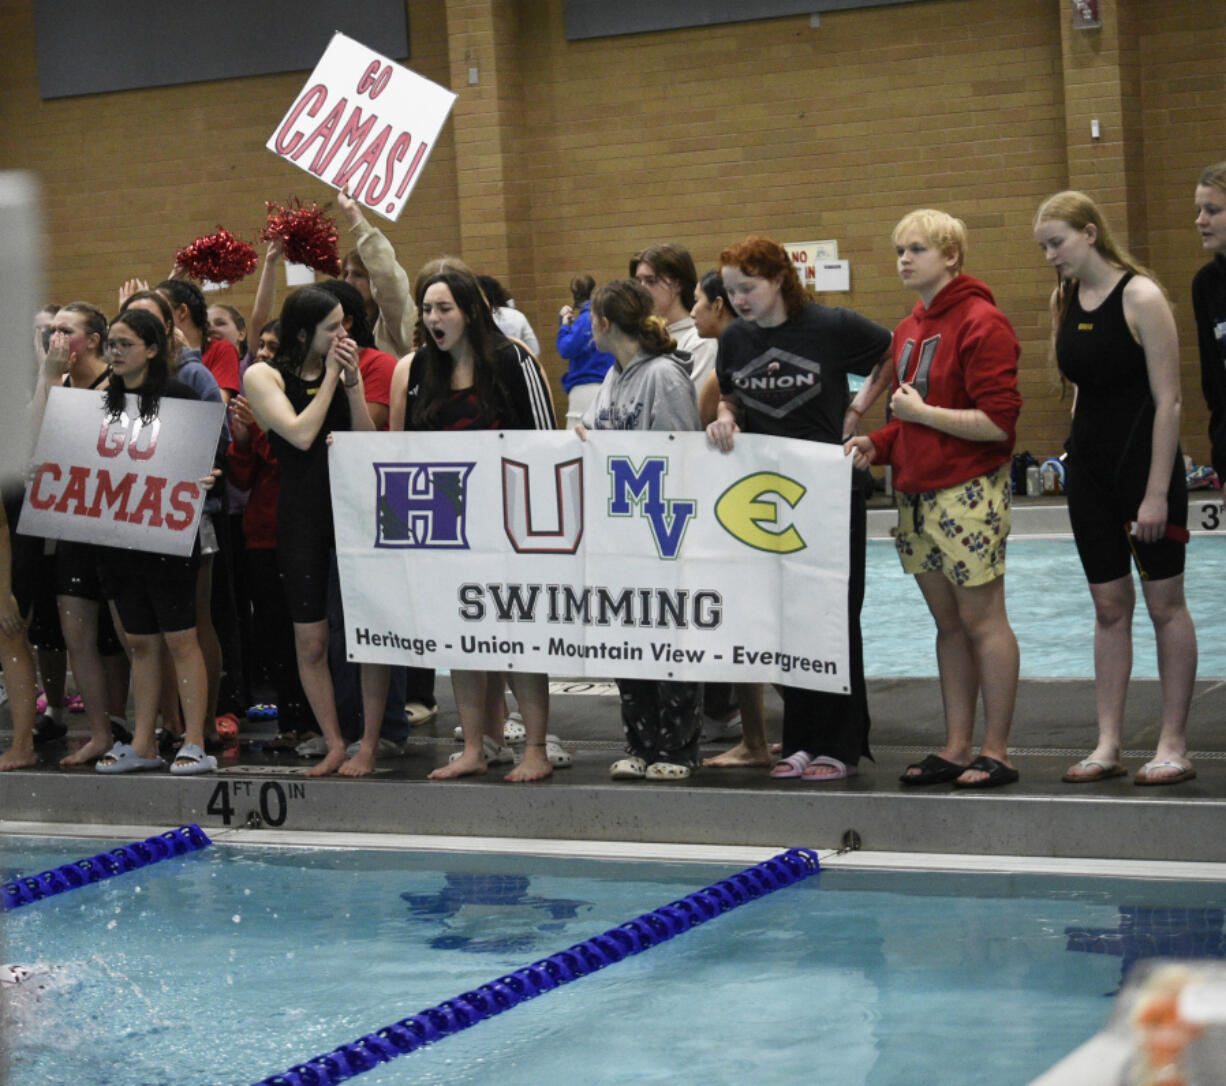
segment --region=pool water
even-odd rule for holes
[[[1021,674],[1025,677],[1093,677],[1093,605],[1071,538],[1010,538],[1007,554],[1006,599],[1010,620],[1019,643]],[[935,626],[913,577],[903,573],[891,540],[870,540],[868,544],[865,602],[862,614],[866,673],[870,676],[936,676]],[[1226,678],[1226,543],[1214,536],[1195,536],[1189,544],[1185,576],[1185,591],[1198,636],[1198,678]],[[1153,630],[1137,582],[1137,605],[1133,624],[1134,646],[1133,677],[1157,678],[1157,661]]]
[[[546,1083],[713,1082],[965,1085],[1026,1083],[1105,1025],[1125,962],[1145,951],[1222,953],[1222,884],[835,870],[748,903],[676,938],[358,1077],[363,1083]],[[37,982],[8,989],[9,1086],[57,1086],[86,1079],[95,1086],[256,1082],[733,874],[739,867],[362,851],[215,847],[4,914],[2,960],[34,968]],[[5,839],[3,880],[102,851],[99,841]]]

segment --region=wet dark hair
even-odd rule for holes
[[[494,322],[489,303],[474,275],[451,266],[419,282],[421,299],[432,285],[439,283],[446,285],[466,322],[466,334],[474,355],[474,391],[479,404],[486,414],[495,418],[505,413],[509,399],[499,380],[496,352],[510,342]],[[419,366],[420,393],[414,400],[411,417],[416,428],[427,429],[432,426],[446,400],[450,397],[453,363],[449,353],[440,349],[432,336],[425,332],[423,319],[418,317],[423,329],[423,340],[414,357],[415,370]]]
[[[165,323],[165,327],[168,337],[172,335],[174,326],[173,317],[173,310],[166,296],[154,290],[141,290],[133,293],[126,298],[121,305],[120,314],[126,313],[134,302],[145,300],[153,301],[157,305]]]
[[[510,304],[510,297],[507,291],[497,278],[490,275],[478,275],[478,281],[489,302],[490,306],[496,309],[506,307]]]
[[[202,350],[213,336],[208,326],[207,305],[203,292],[194,282],[182,279],[170,279],[157,284],[156,291],[164,293],[174,309],[181,305],[187,306],[190,319],[200,333]]]
[[[110,324],[112,332],[117,325],[128,327],[148,347],[157,347],[157,352],[149,361],[145,381],[133,392],[137,396],[140,419],[147,424],[157,416],[161,398],[170,377],[170,346],[164,325],[156,316],[143,309],[130,309],[119,314]],[[118,418],[124,409],[127,391],[120,375],[112,373],[105,392],[104,409],[107,417],[113,420]]]
[[[332,279],[315,284],[318,289],[328,292],[341,304],[344,316],[351,319],[351,326],[347,334],[353,339],[360,349],[375,347],[374,337],[368,321],[365,301],[357,289],[343,280]]]
[[[635,278],[612,281],[598,289],[592,298],[591,311],[594,316],[609,321],[622,332],[636,340],[642,349],[652,355],[668,354],[676,349],[677,343],[670,334],[665,320],[654,313],[654,302],[646,287]]]
[[[297,289],[286,298],[279,317],[282,332],[277,353],[272,364],[283,371],[296,375],[300,372],[319,324],[341,304],[334,295],[314,285],[309,285]]]
[[[574,277],[568,285],[572,296],[573,305],[577,308],[590,299],[595,286],[595,281],[592,276],[586,274]]]
[[[724,286],[720,272],[716,270],[712,270],[703,275],[699,283],[699,287],[709,304],[713,304],[717,300],[721,300],[728,311],[733,313],[731,300]]]

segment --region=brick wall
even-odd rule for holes
[[[1226,41],[1226,8],[1214,0],[1104,0],[1101,31],[1071,31],[1066,0],[941,0],[822,15],[818,28],[802,17],[567,43],[560,0],[408,0],[414,69],[458,92],[457,106],[402,219],[383,226],[411,274],[428,258],[449,251],[504,279],[536,328],[553,378],[563,367],[550,346],[569,278],[585,270],[601,280],[625,274],[628,255],[653,240],[680,240],[705,270],[724,245],[754,231],[791,241],[834,238],[852,268],[852,292],[825,297],[893,327],[915,300],[897,281],[889,235],[898,217],[916,206],[938,206],[966,219],[971,233],[967,271],[988,281],[1023,343],[1020,446],[1041,455],[1056,451],[1067,429],[1067,410],[1047,359],[1049,274],[1032,240],[1031,220],[1041,198],[1074,182],[1101,196],[1121,233],[1162,279],[1176,303],[1182,341],[1186,450],[1203,459],[1207,452],[1187,285],[1203,258],[1191,221],[1192,189],[1201,166],[1226,156],[1226,72],[1218,61]],[[299,73],[43,102],[36,95],[30,0],[0,0],[8,47],[0,81],[4,164],[39,171],[46,199],[49,297],[85,297],[112,306],[116,285],[131,274],[161,279],[174,249],[220,223],[249,236],[262,224],[264,199],[329,199],[326,188],[266,152],[263,145],[305,78]],[[240,308],[250,304],[253,280],[228,292]],[[1101,119],[1103,139],[1090,141],[1091,116]],[[475,61],[481,81],[469,87],[466,72]]]

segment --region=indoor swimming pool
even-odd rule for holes
[[[1125,967],[1144,954],[1222,956],[1222,883],[833,869],[739,907],[673,939],[357,1077],[363,1083],[707,1082],[973,1085],[1026,1083],[1104,1026]],[[88,1071],[94,1085],[254,1083],[736,873],[742,864],[651,863],[476,854],[218,845],[5,913],[0,960],[31,968],[33,978],[6,991],[11,1086],[61,1086]],[[4,881],[95,854],[110,846],[98,839],[1,838]]]
[[[1006,596],[1009,616],[1019,644],[1022,677],[1076,678],[1093,676],[1093,606],[1071,538],[1010,538],[1007,554]],[[903,573],[892,540],[868,541],[865,601],[862,616],[866,673],[871,677],[904,676],[936,676],[935,628],[913,577]],[[1184,587],[1198,636],[1198,678],[1226,678],[1226,540],[1211,536],[1194,536],[1188,548]],[[1152,624],[1147,618],[1138,581],[1137,608],[1133,623],[1134,645],[1133,677],[1157,678],[1157,663]]]

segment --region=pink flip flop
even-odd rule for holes
[[[858,775],[858,769],[855,765],[850,766],[831,756],[821,755],[811,760],[802,775],[805,780],[817,783],[824,783],[847,779]],[[830,767],[834,769],[834,773],[820,775],[810,772],[812,768],[819,766]]]
[[[794,779],[803,778],[805,769],[813,762],[813,758],[808,752],[801,750],[781,759],[770,771],[770,777],[777,779]]]

